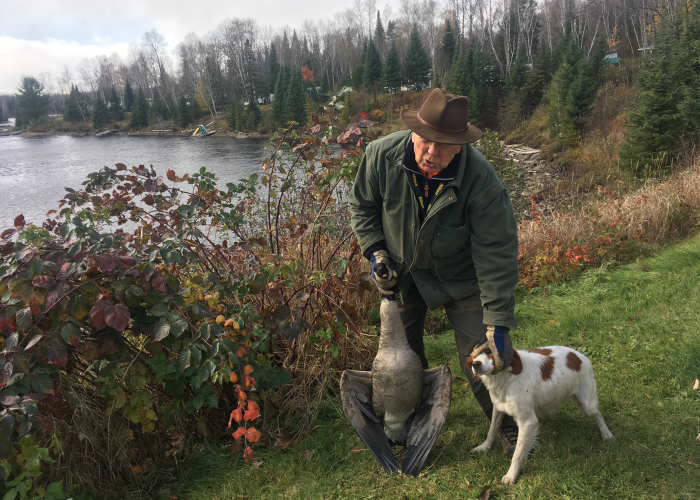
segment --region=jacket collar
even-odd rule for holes
[[[398,166],[403,166],[405,169],[422,175],[422,173],[417,167],[413,150],[413,144],[411,138],[411,131],[407,130],[404,138],[393,148],[387,154],[387,159]],[[454,186],[458,189],[461,185],[465,172],[468,155],[466,150],[469,146],[464,144],[459,154],[457,154],[448,167],[439,174],[430,179],[449,181],[446,186]],[[407,156],[410,156],[410,162],[406,163]],[[413,168],[410,167],[412,162]]]

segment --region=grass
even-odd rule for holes
[[[548,295],[534,294],[521,295],[516,312],[522,327],[512,335],[517,349],[562,343],[577,348],[591,359],[596,370],[601,410],[615,438],[604,443],[594,422],[569,403],[542,421],[539,444],[515,487],[506,488],[499,483],[510,463],[497,448],[482,456],[473,456],[468,451],[484,439],[489,428],[458,367],[452,334],[426,338],[431,366],[448,362],[455,377],[451,413],[419,479],[386,475],[368,451],[351,455],[348,449],[362,445],[343,415],[337,397],[326,400],[313,431],[288,450],[260,448],[256,457],[263,463],[256,469],[214,444],[202,451],[185,465],[180,490],[168,493],[188,500],[246,498],[478,498],[486,486],[499,498],[630,498],[679,499],[700,497],[700,401],[700,391],[692,391],[693,382],[700,376],[700,301],[696,292],[700,276],[700,237],[696,237],[659,255],[611,270],[604,267],[587,273],[576,282],[549,289]],[[308,462],[303,459],[306,449],[314,454]]]

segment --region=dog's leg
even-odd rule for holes
[[[499,429],[502,423],[504,417],[504,413],[499,411],[494,407],[492,414],[491,424],[489,430],[486,440],[479,446],[475,447],[470,451],[473,453],[483,453],[490,449],[492,445],[496,438]]]
[[[515,483],[522,469],[523,463],[534,443],[538,428],[538,422],[537,418],[533,412],[527,420],[520,419],[516,419],[519,431],[517,444],[508,473],[502,477],[502,483],[506,485],[511,485]]]
[[[591,372],[590,376],[584,377],[574,398],[577,402],[579,407],[584,414],[596,420],[604,440],[612,439],[613,435],[607,426],[599,410],[596,382]]]

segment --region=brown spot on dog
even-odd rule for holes
[[[540,367],[542,380],[546,381],[550,379],[553,373],[555,363],[555,359],[550,356],[546,356],[544,362]],[[552,350],[545,349],[550,352]]]
[[[582,362],[580,358],[573,352],[568,352],[566,359],[566,366],[570,369],[577,372],[580,371],[581,366]]]
[[[510,365],[512,375],[519,375],[523,370],[523,366],[522,361],[519,355],[517,350],[513,350],[513,358]]]
[[[473,360],[472,356],[468,356],[466,360],[467,372],[467,378],[471,377],[471,379],[475,382],[480,380],[480,376],[479,378],[472,370]]]
[[[537,348],[530,351],[528,352],[531,352],[536,353],[545,356],[549,356],[552,354],[552,350],[548,348]]]

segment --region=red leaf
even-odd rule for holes
[[[15,218],[14,221],[14,226],[18,228],[21,227],[23,227],[25,224],[25,220],[23,214],[21,214]]]
[[[232,435],[236,441],[238,441],[242,440],[246,433],[246,429],[243,427],[239,427]]]
[[[114,256],[110,255],[102,255],[96,259],[97,264],[103,271],[107,272],[111,272],[115,267],[115,261]]]
[[[256,402],[252,401],[248,401],[247,409],[243,417],[244,420],[247,421],[253,420],[259,417],[260,413],[260,409]],[[241,410],[234,410],[237,411]]]
[[[112,327],[117,331],[121,331],[125,330],[129,323],[130,315],[130,311],[126,305],[118,304],[114,306],[108,305],[104,311],[104,320],[106,324]]]
[[[5,315],[0,315],[0,331],[5,334],[8,335],[12,332],[12,328],[8,319]]]
[[[49,276],[43,275],[39,275],[34,277],[32,281],[32,285],[37,288],[51,288],[55,285],[56,281]]]
[[[110,303],[106,301],[98,301],[92,308],[90,312],[91,321],[93,326],[95,330],[99,330],[103,328],[106,324],[104,318],[104,309]]]
[[[118,164],[115,164],[117,171],[126,170],[127,170],[127,166],[125,164],[121,163],[116,163]]]
[[[137,262],[135,258],[131,256],[118,256],[119,260],[126,266],[129,267],[133,267]]]
[[[12,228],[4,230],[0,235],[0,238],[4,238],[14,233],[16,230]]]
[[[229,422],[229,427],[231,424],[231,420],[235,421],[238,425],[243,419],[243,415],[241,410],[237,408],[231,412],[231,418]]]
[[[247,429],[245,436],[247,441],[251,443],[255,443],[259,440],[261,436],[261,432],[253,427],[251,427]]]
[[[47,358],[49,362],[55,365],[61,366],[64,369],[67,365],[68,358],[68,353],[66,347],[62,341],[56,336],[54,336],[49,338],[49,345],[47,351]]]
[[[50,435],[54,434],[55,430],[55,424],[53,418],[49,416],[42,416],[41,419],[42,428],[44,431],[46,435]]]
[[[167,177],[169,180],[174,182],[176,179],[176,175],[174,171],[175,170],[169,169],[167,172]]]
[[[111,341],[104,341],[97,350],[100,355],[104,354],[109,355],[118,353],[119,349],[115,343]]]
[[[158,277],[153,280],[152,279],[152,284],[153,288],[157,290],[162,292],[163,294],[167,295],[170,293],[170,289],[167,284],[167,283],[163,277],[158,276]]]
[[[254,451],[249,447],[247,447],[244,452],[244,458],[246,463],[252,459],[254,455]]]

